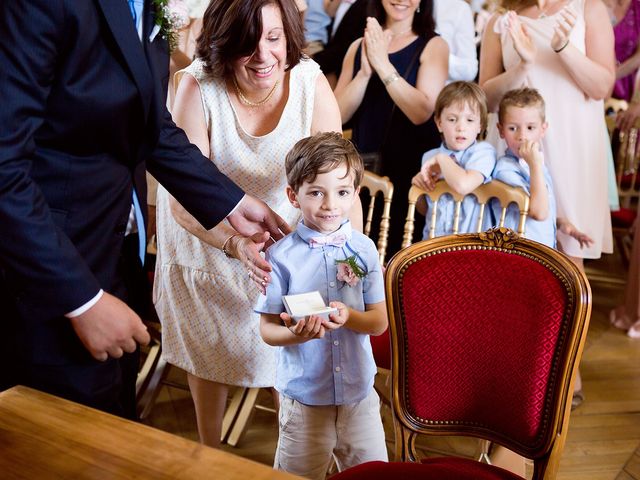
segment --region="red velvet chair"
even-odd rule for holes
[[[584,344],[591,308],[591,292],[586,278],[566,256],[539,243],[522,239],[510,229],[496,228],[484,233],[448,236],[417,243],[394,255],[386,269],[386,288],[392,347],[392,402],[396,425],[396,459],[413,462],[418,460],[415,445],[416,434],[473,436],[499,444],[534,461],[534,479],[554,478],[566,436],[570,411],[573,383]],[[364,465],[339,474],[335,479],[368,478],[485,478],[506,479],[519,477],[500,468],[462,458],[442,457],[424,459],[422,464]]]

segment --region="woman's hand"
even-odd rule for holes
[[[360,74],[366,78],[370,78],[373,72],[373,70],[369,61],[366,45],[364,39],[361,44],[362,47],[361,52],[361,57],[359,74]]]
[[[559,51],[565,48],[569,41],[570,34],[575,25],[577,16],[573,10],[569,6],[565,6],[559,13],[559,18],[554,28],[554,34],[551,40],[550,46],[555,51]]]
[[[507,27],[510,35],[513,41],[514,47],[522,62],[526,65],[530,65],[534,63],[537,53],[537,48],[527,32],[526,28],[520,21],[519,17],[513,10],[507,13]]]
[[[266,286],[270,281],[269,273],[271,270],[271,265],[259,254],[264,248],[270,237],[268,232],[257,233],[249,237],[245,237],[238,234],[229,239],[228,243],[227,250],[232,257],[241,261],[247,269],[248,276],[256,285],[262,294],[266,294]]]
[[[364,34],[364,39],[365,49],[369,63],[372,69],[378,73],[393,69],[388,57],[388,49],[391,38],[391,32],[384,31],[376,19],[372,17],[368,17]]]

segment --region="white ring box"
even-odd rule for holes
[[[333,307],[326,306],[322,297],[319,291],[314,291],[307,293],[283,296],[282,298],[286,311],[292,317],[294,325],[299,320],[307,317],[311,315],[316,315],[325,318],[330,321],[329,314],[337,314],[338,310]]]

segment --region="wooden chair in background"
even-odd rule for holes
[[[384,265],[386,254],[388,236],[390,225],[390,210],[393,193],[393,185],[387,176],[383,177],[369,171],[365,171],[361,185],[362,189],[368,190],[370,198],[370,202],[365,215],[364,234],[370,237],[373,233],[377,238],[377,248],[381,265]],[[382,195],[383,206],[381,215],[379,221],[374,223],[374,209],[378,195]],[[377,222],[378,226],[377,233],[374,227]]]
[[[496,198],[500,203],[502,211],[498,226],[504,226],[506,211],[509,205],[515,202],[520,212],[520,216],[517,230],[520,235],[525,235],[525,223],[529,207],[529,196],[523,189],[511,186],[497,180],[493,180],[485,184],[482,184],[470,194],[476,196],[481,209],[477,223],[476,233],[481,232],[485,221],[485,210],[491,199]],[[434,238],[437,219],[437,203],[442,195],[448,194],[452,196],[455,202],[453,225],[453,234],[457,234],[459,230],[459,221],[461,206],[465,196],[459,194],[450,187],[446,181],[440,180],[433,191],[427,191],[413,185],[409,191],[407,219],[405,223],[402,247],[407,247],[413,243],[415,206],[420,197],[427,196],[432,200],[434,207],[428,214],[429,234],[429,238]]]
[[[640,129],[640,120],[627,132],[618,132],[619,146],[616,157],[616,179],[620,205],[620,209],[611,213],[612,219],[613,233],[624,264],[628,268],[632,241],[631,229],[637,215],[638,201],[640,189],[640,178],[638,178],[638,171],[640,160],[640,146],[638,142],[638,133]]]
[[[500,468],[465,458],[452,457],[419,459],[415,445],[416,435],[458,435],[475,437],[497,443],[533,461],[533,479],[554,479],[567,434],[574,381],[586,338],[591,308],[591,291],[585,275],[564,255],[544,245],[521,238],[510,229],[496,227],[484,233],[445,236],[417,243],[399,252],[388,264],[385,282],[392,340],[393,408],[396,425],[396,461],[421,463],[364,464],[339,474],[334,480],[393,478],[448,479],[515,479],[521,477]]]

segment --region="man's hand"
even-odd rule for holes
[[[120,358],[124,352],[133,352],[136,348],[136,342],[147,345],[150,341],[150,337],[145,326],[137,314],[119,299],[105,292],[97,303],[81,315],[70,319],[72,327],[85,347],[96,360],[105,361],[110,356],[114,358]]]
[[[257,233],[261,233],[268,232],[274,240],[278,240],[292,231],[289,225],[278,215],[269,208],[267,204],[249,195],[245,195],[233,213],[228,215],[227,219],[234,229],[244,236],[249,237]]]

